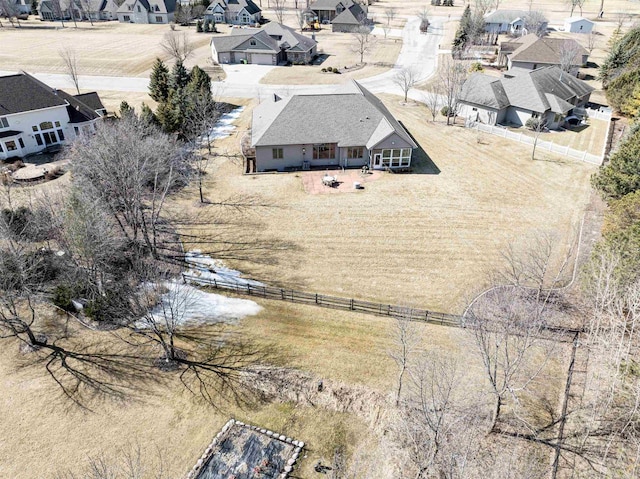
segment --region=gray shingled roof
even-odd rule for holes
[[[510,57],[511,62],[526,62],[556,65],[560,64],[560,57],[563,50],[568,48],[575,49],[577,58],[577,64],[582,64],[582,55],[589,55],[586,49],[573,39],[555,38],[544,37],[540,38],[534,34],[530,34],[525,36],[520,40],[521,46],[514,50]]]
[[[263,26],[262,30],[272,37],[281,37],[277,40],[279,45],[283,45],[288,44],[287,51],[308,51],[318,44],[313,39],[300,34],[294,31],[294,29],[276,22],[270,22]]]
[[[489,107],[500,110],[509,106],[509,100],[499,78],[480,73],[474,73],[468,79],[463,86],[460,96],[460,100],[475,104]]]
[[[52,107],[66,105],[65,100],[61,96],[57,94],[57,90],[48,87],[26,73],[19,74],[0,77],[0,116],[10,114],[18,113]]]
[[[341,3],[345,8],[349,8],[354,2],[351,0],[318,0],[310,5],[308,9],[315,11],[324,10],[335,11],[338,4]]]
[[[217,52],[228,52],[236,50],[247,50],[238,48],[248,40],[253,38],[260,42],[263,47],[260,51],[267,51],[273,53],[278,53],[280,50],[277,41],[272,38],[264,31],[260,29],[248,29],[251,33],[242,34],[243,29],[239,29],[234,32],[233,29],[231,34],[227,35],[227,36],[215,37],[211,40]],[[261,49],[252,48],[252,51],[257,51]]]
[[[251,0],[230,0],[225,4],[220,2],[222,6],[226,8],[228,11],[236,13],[246,9],[248,13],[252,15],[261,11],[261,9]]]
[[[335,94],[295,95],[286,99],[273,98],[262,103],[254,109],[252,128],[252,146],[268,146],[323,143],[337,143],[339,147],[358,146],[366,146],[370,148],[381,141],[392,133],[396,133],[413,147],[417,146],[404,129],[384,106],[381,101],[353,80],[351,83],[338,89]]]
[[[531,71],[522,71],[513,76],[497,78],[479,74],[473,75],[464,83],[460,97],[461,101],[492,108],[501,109],[510,106],[540,113],[550,110],[556,113],[564,113],[573,108],[572,99],[586,95],[595,89],[591,86],[554,66],[550,66]]]
[[[332,24],[340,24],[357,25],[361,24],[366,17],[364,10],[359,5],[355,4],[350,7],[344,10],[333,19]]]
[[[527,15],[527,12],[522,10],[496,10],[485,15],[485,23],[510,23],[518,18],[522,18]]]

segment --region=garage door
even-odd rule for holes
[[[252,54],[251,57],[251,63],[256,64],[268,65],[272,65],[273,63],[273,59],[272,61],[273,56],[270,54]]]

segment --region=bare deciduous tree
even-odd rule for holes
[[[395,349],[388,351],[389,356],[395,361],[398,367],[398,374],[397,387],[395,397],[396,407],[400,404],[405,374],[406,374],[413,355],[417,350],[420,342],[420,338],[419,331],[415,324],[403,317],[396,317],[393,332],[391,338]]]
[[[532,146],[531,160],[535,160],[535,155],[539,138],[542,132],[546,130],[547,126],[547,123],[544,117],[531,117],[527,122],[526,127],[533,131],[534,135],[534,140]]]
[[[286,7],[286,0],[273,0],[274,4],[273,8],[274,12],[275,15],[279,23],[283,24],[284,22],[284,14]]]
[[[543,12],[539,10],[530,10],[523,18],[524,25],[523,26],[523,32],[532,33],[538,36],[538,37],[542,37],[546,35],[547,27],[547,20]]]
[[[0,17],[4,17],[8,19],[9,23],[14,27],[14,23],[19,27],[21,27],[20,20],[20,15],[21,13],[18,7],[18,4],[10,0],[0,0]]]
[[[80,94],[79,83],[79,69],[77,56],[75,50],[68,46],[59,51],[59,55],[63,62],[66,74],[71,80],[78,94]]]
[[[182,35],[173,31],[166,34],[161,44],[161,48],[174,59],[176,62],[183,63],[193,54],[194,46],[189,39],[188,34],[183,32]]]
[[[387,36],[391,28],[391,24],[394,19],[396,18],[397,14],[397,9],[393,7],[389,7],[385,8],[384,13],[386,21],[383,27],[384,35],[385,39]]]
[[[576,8],[578,8],[581,16],[582,16],[583,11],[583,7],[586,1],[587,0],[566,0],[566,2],[570,9],[570,16],[572,17]]]
[[[582,65],[581,50],[582,50],[579,44],[574,41],[565,41],[559,50],[559,65],[562,71],[566,72],[572,75],[576,74],[578,68]]]
[[[364,55],[372,48],[373,42],[370,37],[371,31],[369,27],[365,26],[361,26],[355,32],[351,34],[353,39],[352,47],[353,51],[359,54],[360,59],[360,63],[364,63]]]
[[[404,102],[407,103],[408,94],[409,90],[417,83],[418,76],[415,70],[411,68],[403,68],[394,75],[393,79],[393,83],[401,89],[404,95]]]
[[[598,42],[597,33],[593,30],[587,34],[587,49],[591,55],[598,44]]]
[[[444,108],[446,108],[447,124],[450,125],[450,120],[453,116],[455,124],[455,117],[457,114],[459,96],[463,85],[466,80],[468,73],[468,68],[463,62],[447,57],[438,73],[439,83],[442,89],[442,93],[444,102]]]
[[[439,112],[442,107],[442,100],[441,89],[439,84],[435,84],[427,91],[423,95],[423,100],[432,117],[432,122],[435,122],[437,116]]]
[[[307,20],[308,12],[305,10],[300,10],[296,12],[296,20],[300,29],[302,33],[307,24]]]

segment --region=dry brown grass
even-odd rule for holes
[[[433,166],[423,160],[415,161],[413,174],[386,174],[357,194],[333,195],[308,195],[303,190],[301,174],[242,176],[240,165],[219,159],[211,166],[216,173],[207,177],[206,194],[213,200],[232,195],[257,195],[262,201],[275,206],[255,211],[250,221],[231,216],[236,225],[229,227],[229,235],[266,241],[267,245],[279,240],[290,244],[292,249],[265,252],[262,264],[240,260],[232,261],[232,266],[270,283],[311,291],[455,312],[461,310],[468,296],[482,287],[488,271],[501,263],[500,252],[509,242],[521,240],[539,230],[556,232],[560,243],[568,241],[569,233],[580,220],[589,196],[589,177],[595,167],[539,152],[543,161],[530,161],[530,147],[489,135],[479,145],[476,132],[427,122],[428,113],[423,106],[401,106],[398,97],[386,96],[384,101],[414,136],[440,172],[432,175]],[[193,191],[177,203],[181,207],[193,204]],[[238,138],[231,138],[219,148],[237,148]],[[250,119],[248,109],[239,122],[245,126]]]
[[[31,20],[24,25],[32,28],[0,28],[0,65],[3,70],[23,70],[30,72],[64,73],[65,69],[58,51],[68,46],[74,48],[77,54],[80,75],[94,75],[148,77],[154,59],[158,57],[171,64],[171,58],[159,47],[164,35],[170,31],[169,25],[143,25],[113,22],[95,22],[93,27],[87,22],[78,23],[78,28],[74,28],[72,23],[63,29],[56,23]],[[194,28],[176,27],[178,33],[186,32],[196,47],[194,54],[185,64],[189,67],[198,64],[202,66],[211,65],[209,43],[211,34],[198,34]]]
[[[552,142],[558,145],[566,146],[581,151],[586,151],[593,154],[598,155],[602,154],[608,126],[608,122],[603,120],[589,119],[587,126],[578,128],[572,130],[541,132],[538,139]],[[535,133],[525,127],[512,129],[513,131],[520,132],[528,136],[534,137]]]

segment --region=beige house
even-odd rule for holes
[[[418,146],[404,128],[391,114],[379,99],[354,80],[337,88],[335,93],[300,95],[284,98],[274,95],[254,109],[252,123],[252,146],[255,150],[257,172],[273,171],[303,170],[322,167],[343,167],[347,168],[367,166],[373,169],[405,169],[411,166],[412,153]]]
[[[588,63],[589,52],[574,39],[542,37],[542,39],[533,33],[511,41],[504,42],[500,45],[499,60],[502,64],[506,64],[509,70],[516,69],[534,70],[546,66],[560,66],[571,62],[573,72],[576,73],[578,68]]]

